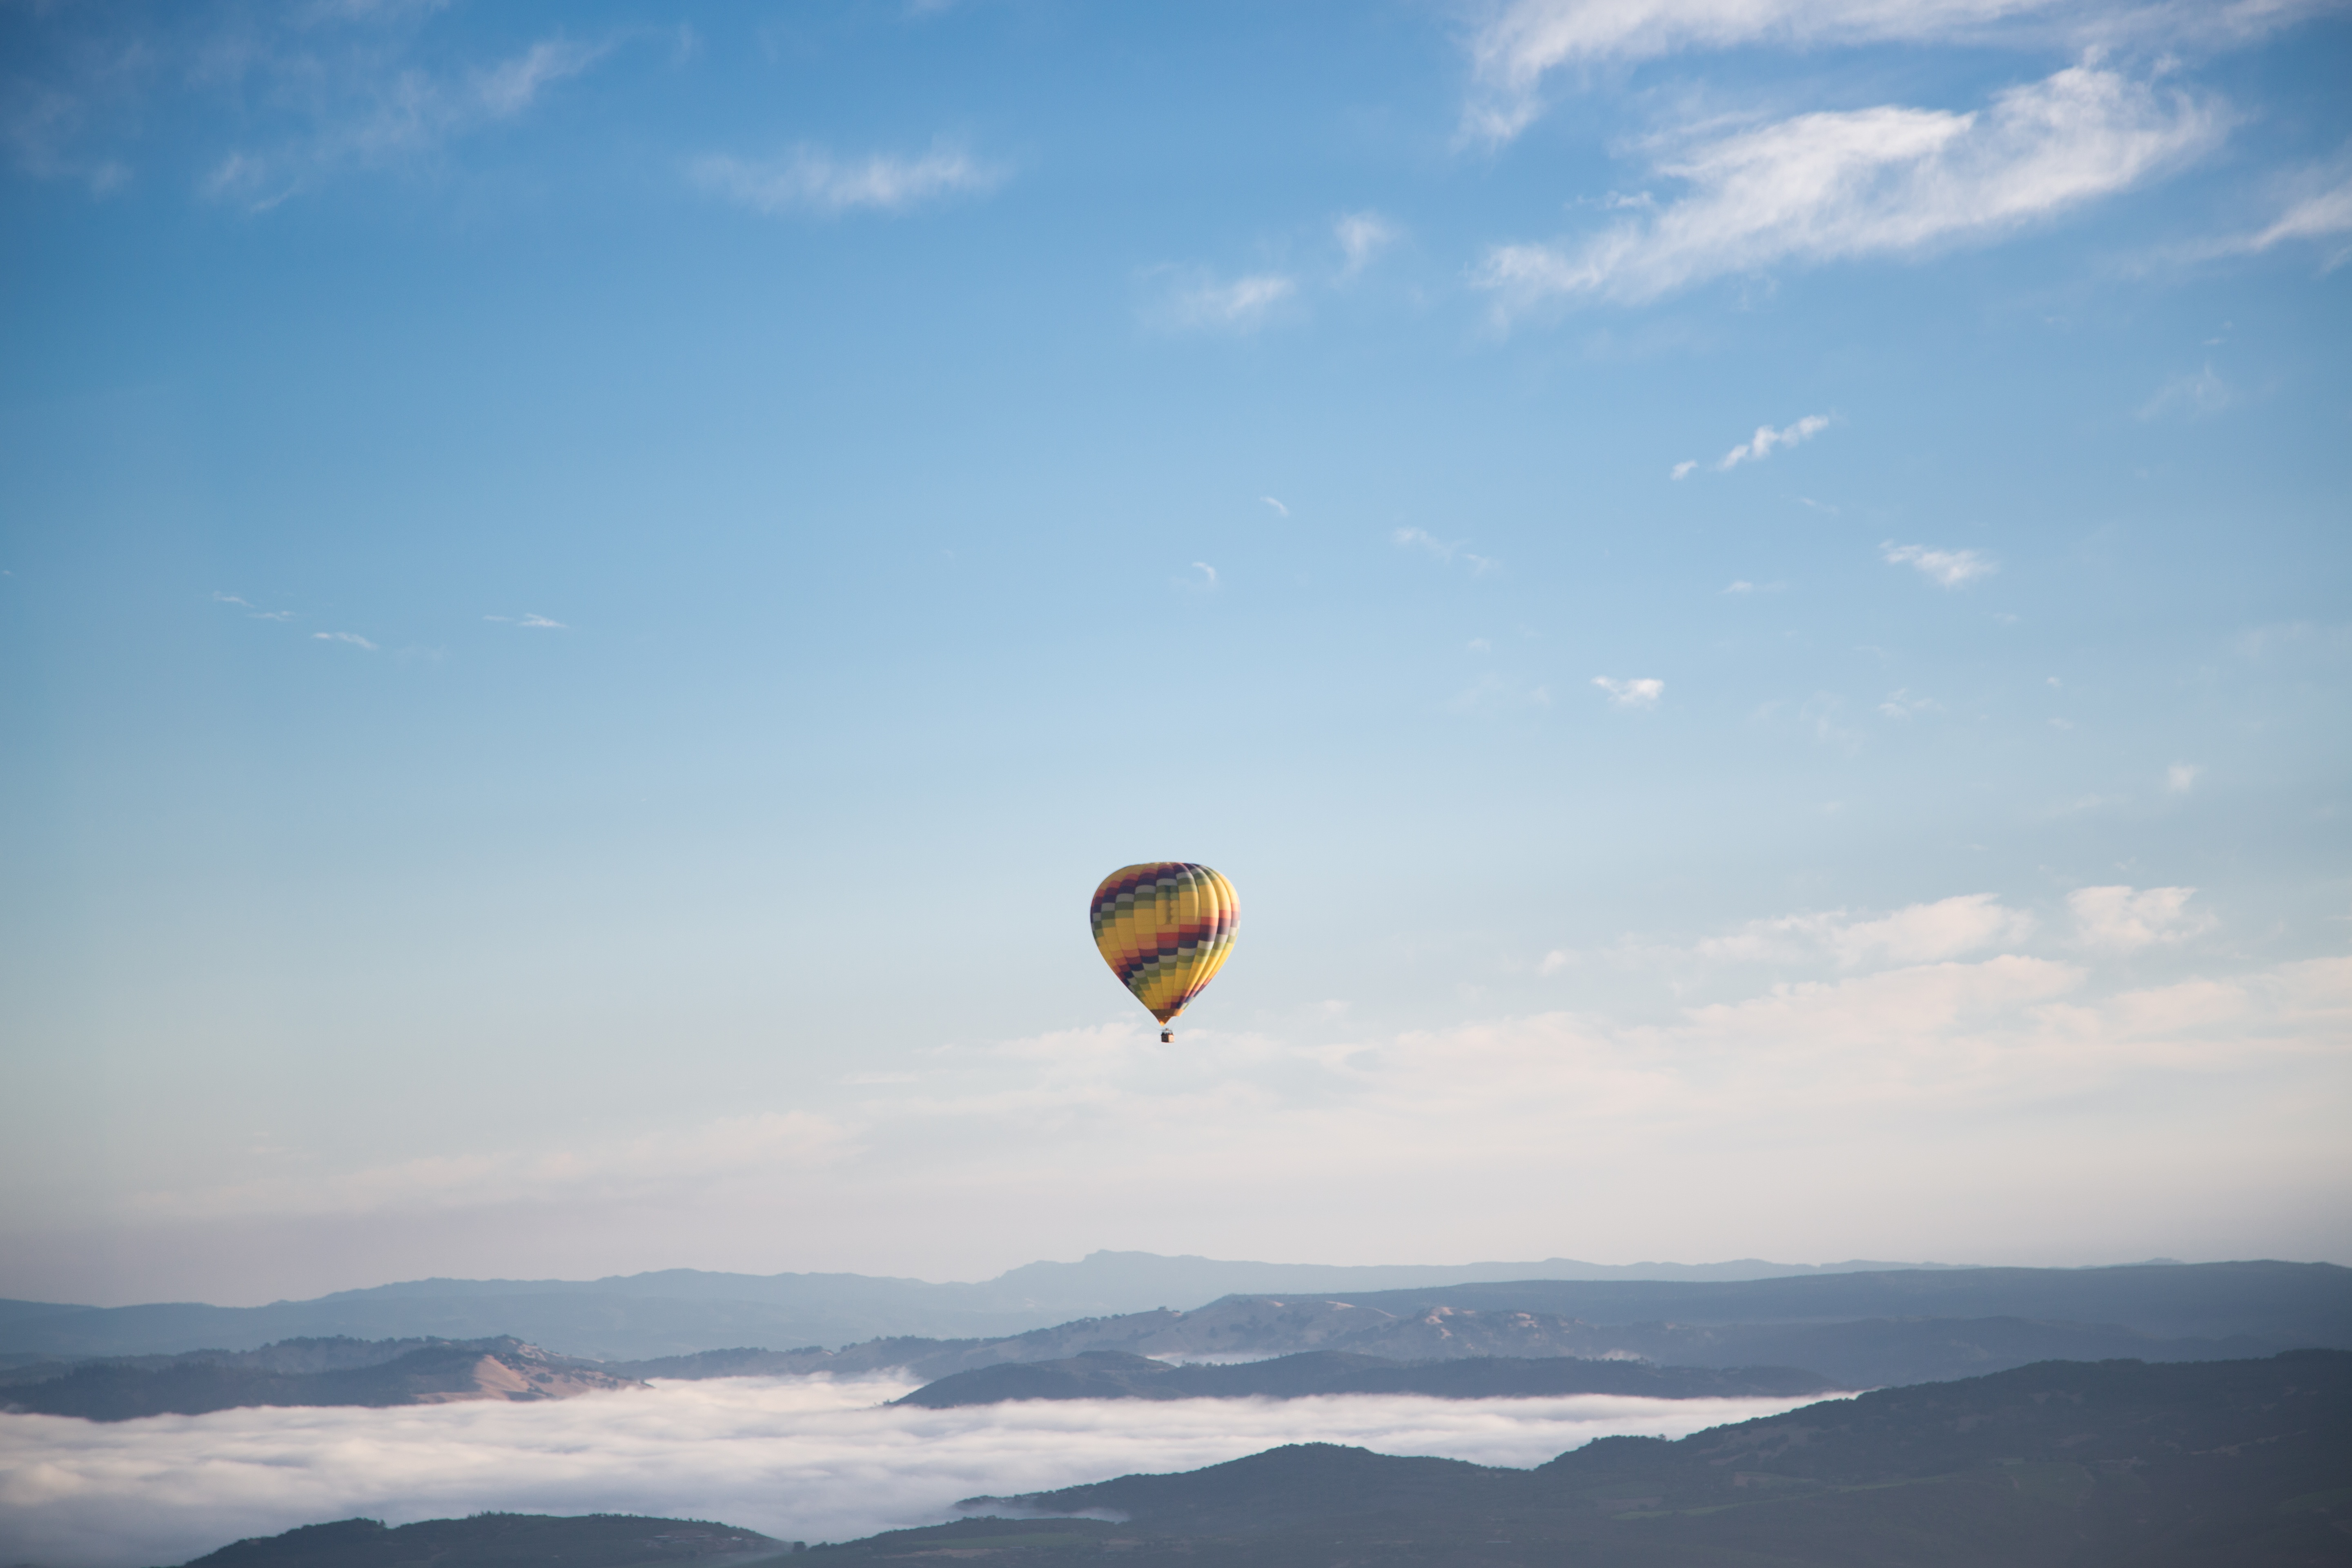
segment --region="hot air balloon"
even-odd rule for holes
[[[1124,867],[1105,879],[1093,894],[1089,919],[1097,946],[1114,973],[1162,1026],[1161,1042],[1172,1041],[1171,1022],[1218,972],[1230,953],[1237,923],[1238,901],[1230,882],[1208,867],[1184,862],[1152,862]]]

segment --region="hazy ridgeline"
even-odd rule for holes
[[[2215,1361],[2308,1347],[2352,1348],[2352,1271],[2332,1266],[2251,1263],[2089,1269],[1889,1270],[1733,1281],[1520,1280],[1329,1294],[1225,1296],[1201,1307],[1084,1318],[1008,1336],[947,1340],[887,1333],[835,1348],[737,1345],[641,1358],[588,1359],[507,1336],[299,1337],[258,1350],[219,1349],[109,1356],[13,1347],[0,1371],[0,1394],[17,1409],[111,1419],[252,1405],[384,1405],[483,1398],[535,1401],[665,1379],[810,1374],[941,1381],[921,1402],[959,1405],[1010,1399],[1417,1392],[1448,1397],[1609,1393],[1678,1397],[1797,1394],[1952,1379],[2047,1360]],[[452,1301],[477,1312],[508,1310],[533,1327],[532,1303],[558,1303],[556,1320],[599,1342],[709,1332],[714,1304],[723,1330],[761,1301],[644,1294],[649,1280],[671,1289],[789,1292],[803,1280],[681,1273],[511,1293],[395,1287],[357,1295],[372,1308],[445,1324]],[[337,1323],[352,1297],[257,1309],[171,1307],[20,1313],[10,1326],[16,1346],[84,1343],[105,1333],[184,1334],[226,1312],[240,1329],[310,1316]],[[1164,1376],[1164,1363],[1271,1363],[1255,1373],[1199,1368]],[[1409,1371],[1477,1360],[1481,1372]]]
[[[1150,1342],[1076,1342],[1073,1319],[1192,1309],[1227,1296],[1303,1296],[1411,1318],[1435,1305],[1489,1313],[1523,1313],[1622,1330],[1609,1341],[1448,1352],[1440,1339],[1420,1353],[1607,1353],[1612,1349],[1694,1365],[1796,1364],[1844,1376],[1796,1351],[1808,1326],[1867,1320],[2000,1320],[2121,1329],[2123,1337],[2041,1336],[2023,1327],[1984,1330],[1987,1345],[1952,1363],[1960,1372],[1988,1370],[1984,1359],[2168,1353],[2134,1339],[2217,1342],[2187,1353],[2245,1355],[2308,1345],[2352,1345],[2352,1272],[2334,1266],[2258,1262],[2070,1269],[1898,1268],[1780,1271],[1775,1277],[1721,1279],[1647,1279],[1568,1263],[1420,1268],[1334,1268],[1098,1253],[1079,1264],[1035,1264],[981,1284],[949,1285],[847,1275],[744,1276],[680,1269],[588,1282],[423,1280],[249,1309],[169,1303],[110,1309],[0,1302],[0,1354],[76,1357],[247,1349],[293,1338],[477,1340],[509,1334],[565,1354],[637,1362],[736,1347],[838,1347],[893,1337],[997,1340],[1050,1329],[1054,1344],[1001,1359],[1042,1359],[1097,1348],[1204,1354],[1341,1348],[1409,1356],[1402,1345],[1248,1341],[1237,1326],[1219,1342],[1194,1337],[1207,1323]],[[1897,1361],[1868,1381],[1900,1381],[1908,1363]],[[1758,1275],[1779,1265],[1717,1265]],[[891,1351],[901,1359],[862,1365],[911,1364],[917,1352]],[[1822,1341],[1857,1345],[1865,1337],[1846,1332]]]
[[[1099,1250],[1077,1263],[1034,1262],[985,1281],[958,1284],[850,1274],[747,1275],[678,1268],[586,1281],[426,1279],[247,1309],[172,1302],[107,1309],[29,1301],[0,1301],[0,1352],[79,1355],[164,1353],[200,1349],[246,1349],[298,1337],[475,1339],[508,1333],[580,1354],[636,1359],[738,1345],[839,1345],[882,1336],[999,1337],[1092,1316],[1194,1305],[1235,1293],[1388,1291],[1497,1280],[1726,1281],[1945,1266],[1853,1262],[1815,1267],[1748,1259],[1709,1265],[1597,1265],[1565,1259],[1440,1266],[1298,1266]]]

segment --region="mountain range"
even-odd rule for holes
[[[247,1352],[198,1352],[169,1356],[108,1358],[68,1363],[48,1362],[16,1367],[0,1374],[0,1409],[113,1421],[165,1414],[193,1415],[246,1406],[385,1406],[486,1400],[526,1402],[564,1398],[589,1392],[644,1386],[597,1363],[554,1355],[508,1336],[471,1342],[297,1340]]]
[[[2249,1358],[2305,1347],[2352,1349],[2352,1270],[2328,1265],[2255,1262],[2079,1269],[1885,1270],[1732,1281],[1483,1281],[1328,1295],[1231,1295],[1186,1311],[1170,1309],[1083,1318],[1012,1334],[950,1339],[889,1333],[840,1346],[776,1350],[748,1344],[650,1356],[617,1355],[610,1346],[647,1337],[609,1314],[628,1307],[677,1307],[677,1297],[580,1294],[467,1297],[479,1311],[510,1308],[521,1321],[479,1335],[289,1336],[309,1354],[342,1356],[344,1370],[441,1346],[520,1341],[624,1380],[898,1371],[927,1382],[1001,1363],[1056,1362],[1100,1352],[1184,1363],[1258,1361],[1307,1352],[1331,1352],[1413,1363],[1475,1357],[1640,1361],[1684,1368],[1801,1368],[1836,1387],[1863,1388],[1965,1377],[2043,1360],[2204,1361]],[[21,1387],[56,1378],[94,1353],[47,1348],[127,1337],[137,1324],[121,1318],[92,1332],[71,1312],[0,1315],[0,1384]],[[581,1338],[548,1336],[526,1307],[551,1300]],[[228,1332],[212,1347],[180,1354],[215,1361],[255,1352]],[[189,1322],[151,1318],[145,1326],[170,1345],[193,1331]],[[404,1296],[393,1288],[376,1302],[446,1303],[450,1296]],[[236,1332],[272,1321],[274,1309],[248,1309]],[[139,1381],[121,1372],[87,1374],[89,1387],[110,1376],[128,1389]],[[760,1304],[719,1300],[695,1305],[749,1310]]]
[[[180,1302],[110,1308],[0,1300],[0,1353],[76,1356],[165,1353],[209,1348],[247,1349],[293,1338],[479,1338],[506,1334],[605,1358],[646,1358],[733,1345],[840,1345],[884,1336],[998,1337],[1081,1318],[1200,1303],[1232,1294],[1373,1292],[1497,1280],[1723,1282],[1900,1268],[1943,1272],[1948,1266],[1853,1262],[1816,1266],[1748,1260],[1697,1266],[1662,1263],[1609,1266],[1564,1259],[1441,1266],[1338,1266],[1276,1264],[1100,1250],[1076,1263],[1033,1262],[981,1283],[946,1283],[850,1274],[789,1273],[761,1276],[679,1268],[584,1281],[429,1279],[243,1309]]]
[[[882,1338],[1000,1339],[1088,1318],[1193,1306],[1228,1297],[1309,1298],[1408,1313],[1433,1304],[1488,1311],[1526,1311],[1603,1326],[1654,1323],[1689,1328],[1925,1318],[2017,1319],[2117,1327],[2163,1339],[2248,1339],[2235,1353],[2314,1344],[2352,1344],[2352,1271],[2330,1265],[2263,1262],[2063,1269],[1843,1266],[1721,1279],[1626,1277],[1675,1266],[1635,1266],[1595,1279],[1596,1266],[1568,1262],[1347,1269],[1097,1252],[1080,1264],[1034,1264],[975,1286],[841,1275],[745,1276],[680,1269],[592,1281],[423,1280],[247,1309],[175,1302],[110,1308],[0,1300],[0,1360],[250,1349],[295,1338],[469,1340],[508,1335],[578,1356],[641,1361],[734,1346],[839,1347]],[[1724,1364],[1759,1361],[1824,1367],[1804,1357],[1739,1346]]]
[[[1058,1361],[1006,1363],[950,1374],[893,1403],[930,1408],[948,1408],[1025,1400],[1250,1398],[1286,1399],[1342,1394],[1412,1394],[1452,1399],[1511,1398],[1595,1394],[1656,1398],[1790,1397],[1826,1393],[1834,1385],[1818,1374],[1792,1368],[1711,1369],[1561,1357],[1525,1358],[1475,1357],[1414,1363],[1338,1352],[1318,1351],[1233,1364],[1176,1365],[1116,1352],[1095,1352]]]

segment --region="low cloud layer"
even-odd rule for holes
[[[115,1568],[184,1561],[237,1539],[356,1514],[396,1523],[494,1510],[556,1513],[613,1511],[721,1520],[787,1540],[837,1540],[952,1518],[957,1499],[1053,1489],[1135,1472],[1196,1468],[1288,1442],[1326,1441],[1525,1468],[1604,1434],[1679,1435],[1795,1407],[1807,1400],[1650,1400],[1589,1395],[1529,1400],[1453,1401],[1402,1396],[1339,1396],[1291,1401],[1052,1402],[944,1410],[882,1408],[910,1383],[729,1378],[538,1405],[467,1404],[390,1409],[250,1409],[102,1425],[55,1416],[0,1415],[0,1559],[37,1561],[54,1568]]]

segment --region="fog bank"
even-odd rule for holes
[[[236,1539],[357,1514],[398,1523],[488,1510],[562,1513],[609,1511],[717,1519],[786,1539],[836,1540],[951,1518],[957,1499],[1053,1489],[1135,1472],[1195,1468],[1292,1441],[1327,1441],[1500,1465],[1530,1466],[1600,1435],[1677,1435],[1795,1407],[1807,1400],[1656,1400],[1591,1395],[1526,1400],[1451,1401],[1414,1396],[1341,1396],[1295,1400],[1035,1403],[935,1411],[882,1406],[914,1385],[902,1381],[759,1378],[680,1383],[549,1404],[247,1409],[103,1425],[60,1417],[0,1415],[0,1561],[61,1568],[132,1568],[181,1563]]]

